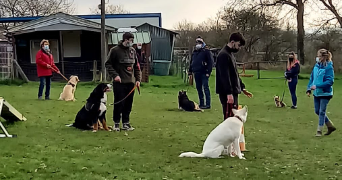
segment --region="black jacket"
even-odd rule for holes
[[[213,56],[209,50],[202,48],[198,50],[194,50],[192,54],[190,63],[189,72],[192,73],[192,72],[197,73],[211,74],[213,65]]]
[[[298,78],[298,74],[300,73],[300,67],[299,63],[300,62],[296,63],[289,69],[286,69],[285,72],[285,78],[287,79]]]
[[[216,93],[219,94],[227,95],[231,94],[235,95],[240,94],[243,89],[245,89],[245,85],[242,82],[239,76],[236,63],[236,60],[231,50],[232,49],[227,46],[225,46],[219,53],[217,57],[216,68]]]

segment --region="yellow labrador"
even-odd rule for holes
[[[80,80],[79,80],[78,76],[74,76],[72,75],[69,80],[67,84],[64,86],[63,91],[60,95],[59,100],[70,101],[76,101],[75,97],[75,93],[77,84]]]

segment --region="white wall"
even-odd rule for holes
[[[81,43],[80,41],[81,31],[64,31],[63,33],[62,31],[63,43],[63,47],[64,57],[81,57]]]
[[[118,19],[112,18],[107,18],[106,21],[106,25],[112,26],[116,28],[121,28],[133,26],[137,26],[146,23],[148,23],[155,26],[159,27],[159,18],[157,17],[153,17],[149,18],[116,18]],[[101,19],[87,19],[93,21],[100,23],[101,23]]]

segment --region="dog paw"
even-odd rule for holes
[[[94,133],[95,133],[98,131],[96,130],[91,131]]]
[[[241,156],[244,156],[244,153],[241,153]]]
[[[246,158],[244,157],[239,157],[239,159],[246,160]]]

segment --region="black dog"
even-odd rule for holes
[[[110,91],[111,86],[110,84],[100,83],[92,92],[87,100],[86,104],[82,107],[82,109],[78,112],[76,116],[75,121],[71,126],[84,130],[92,130],[96,132],[98,128],[98,119],[101,111],[100,108],[101,103],[101,99],[104,98],[104,93]]]
[[[186,111],[199,111],[203,112],[203,110],[198,107],[200,106],[196,103],[190,100],[189,99],[186,93],[186,91],[182,91],[184,90],[180,91],[179,90],[178,99],[178,108],[181,109],[185,110]]]

